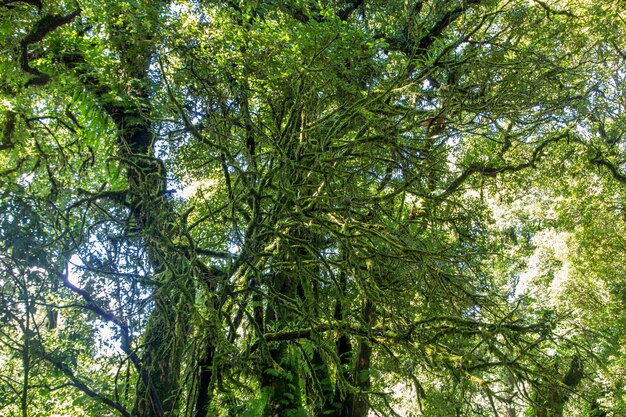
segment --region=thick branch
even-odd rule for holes
[[[28,55],[28,50],[29,46],[42,40],[50,33],[56,29],[70,22],[81,13],[81,9],[79,8],[73,12],[65,16],[49,14],[40,19],[33,28],[20,43],[21,57],[20,65],[22,70],[34,76],[26,84],[26,86],[35,85],[46,85],[50,78],[50,76],[30,66]]]
[[[464,334],[475,334],[484,331],[492,333],[500,333],[504,331],[509,331],[519,333],[543,333],[549,326],[545,323],[526,324],[514,323],[492,323],[455,317],[441,316],[417,321],[407,326],[404,330],[397,332],[386,330],[379,327],[367,328],[357,324],[347,324],[336,322],[323,323],[313,327],[272,333],[266,333],[263,337],[265,342],[298,340],[311,338],[316,334],[331,331],[337,331],[374,340],[409,341],[417,329],[428,330],[462,330]],[[258,343],[251,347],[251,352],[258,348]]]
[[[509,331],[517,333],[544,333],[549,329],[549,325],[543,322],[533,324],[507,323],[490,323],[456,317],[434,317],[412,323],[407,329],[403,336],[398,338],[409,340],[415,331],[419,329],[437,330],[442,329],[470,329],[470,333],[478,333],[484,331],[491,333],[501,333],[504,331]],[[443,323],[439,327],[427,328],[426,326],[433,323]],[[464,330],[464,334],[469,333]]]
[[[499,166],[472,164],[454,180],[449,185],[438,197],[441,198],[446,198],[457,190],[472,174],[477,173],[486,176],[490,176],[492,177],[502,173],[511,172],[516,172],[530,167],[534,167],[536,163],[541,160],[543,150],[550,144],[564,138],[569,137],[569,133],[564,133],[556,137],[545,141],[535,148],[531,157],[527,162],[516,165],[507,165]]]
[[[429,31],[416,42],[410,38],[407,27],[405,39],[388,36],[385,34],[380,34],[375,37],[385,39],[390,49],[399,51],[404,53],[408,56],[414,57],[417,55],[422,55],[448,27],[462,16],[464,12],[468,10],[470,6],[480,4],[482,0],[467,0],[460,6],[446,13],[433,25]],[[413,15],[417,12],[413,11]]]
[[[323,22],[327,20],[321,15],[320,10],[312,7],[310,11],[300,7],[296,7],[286,2],[281,3],[281,10],[296,20],[302,23],[308,23],[310,20],[314,20],[318,22]],[[352,0],[349,4],[336,12],[336,16],[343,21],[347,21],[350,17],[360,6],[364,4],[364,0]]]
[[[356,9],[358,9],[364,2],[364,0],[352,0],[349,5],[340,10],[336,13],[339,18],[344,21],[348,19]]]
[[[576,15],[569,11],[555,9],[545,2],[540,0],[534,0],[538,5],[546,11],[546,14],[549,18],[551,14],[558,15],[563,15],[574,18],[576,17]]]
[[[16,113],[10,110],[7,112],[5,124],[3,130],[3,136],[2,143],[0,143],[0,150],[12,149],[13,145],[13,134],[15,130],[16,118]]]
[[[615,165],[605,159],[600,152],[596,157],[590,160],[590,162],[596,165],[601,166],[607,168],[615,180],[625,185],[626,185],[626,175],[619,170]]]
[[[10,8],[14,8],[16,3],[22,3],[31,5],[35,7],[40,10],[42,9],[42,4],[40,0],[6,0],[1,2],[0,1],[0,6],[6,7],[10,9]]]
[[[419,50],[427,50],[442,33],[446,29],[455,21],[456,21],[469,6],[470,2],[467,3],[448,12],[436,23],[426,35],[421,38],[417,46]],[[473,3],[478,3],[481,1],[474,1]]]

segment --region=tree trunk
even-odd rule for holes
[[[563,417],[564,408],[570,396],[570,392],[579,384],[583,376],[582,364],[578,356],[573,356],[567,373],[557,385],[545,385],[537,392],[535,408],[535,417]]]
[[[268,347],[268,355],[260,370],[261,374],[260,382],[262,391],[268,392],[268,400],[263,417],[281,417],[301,409],[301,392],[299,384],[299,371],[296,359],[287,342],[279,341]],[[297,296],[296,284],[290,275],[284,272],[277,272],[274,277],[272,292],[291,299]],[[280,302],[268,306],[265,318],[266,325],[281,326],[281,323],[287,323],[293,312],[282,306]]]
[[[184,295],[194,293],[193,282],[189,274],[195,262],[191,255],[180,251],[172,244],[182,235],[175,210],[167,196],[167,177],[162,161],[155,157],[153,125],[148,118],[150,111],[148,70],[154,51],[151,31],[137,32],[136,38],[115,45],[119,51],[122,70],[129,78],[134,88],[126,92],[129,97],[119,102],[112,101],[105,96],[109,92],[96,88],[98,97],[117,128],[117,148],[119,163],[127,170],[128,188],[128,201],[133,218],[144,240],[155,283],[152,292],[153,309],[143,336],[143,354],[141,358],[143,376],[139,384],[136,405],[133,415],[139,417],[166,417],[174,415],[180,393],[178,382],[184,345],[182,336],[188,332],[191,303]],[[158,26],[158,15],[167,2],[159,2],[146,12],[145,22],[152,20],[152,28]]]
[[[356,417],[367,417],[369,410],[368,392],[371,387],[370,371],[372,351],[370,341],[364,338],[360,341],[357,356],[355,360],[354,381],[354,385],[358,392],[352,394],[351,404],[347,404],[349,408],[349,413],[344,414],[345,416]],[[362,313],[362,320],[366,325],[371,326],[374,320],[375,312],[375,307],[372,301],[368,299],[365,302]]]

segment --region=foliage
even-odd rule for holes
[[[0,412],[7,415],[248,416],[476,415],[603,416],[624,414],[624,296],[623,261],[625,161],[623,131],[624,26],[619,2],[513,0],[319,1],[313,2],[160,0],[53,2],[1,1],[0,157],[0,346]]]

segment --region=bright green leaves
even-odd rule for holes
[[[584,366],[600,376],[581,381],[582,392],[604,408],[620,383],[624,294],[623,271],[623,191],[607,180],[623,181],[623,32],[615,3],[514,1],[310,2],[154,2],[131,0],[81,3],[81,15],[29,46],[29,66],[51,77],[44,86],[23,87],[33,73],[20,68],[19,52],[5,47],[1,62],[0,104],[2,194],[0,232],[6,243],[0,256],[20,258],[30,286],[15,298],[20,306],[5,310],[44,323],[43,311],[60,304],[64,328],[41,334],[41,345],[23,351],[49,365],[33,367],[42,385],[41,404],[61,407],[53,384],[67,382],[72,373],[96,392],[94,403],[72,394],[85,413],[102,415],[103,400],[114,397],[122,411],[137,405],[147,411],[151,385],[158,388],[172,413],[229,412],[252,417],[270,413],[336,415],[366,415],[368,405],[380,414],[390,414],[388,399],[421,416],[520,414],[565,377],[573,357],[584,356]],[[17,46],[46,12],[67,15],[63,5],[46,4],[45,12],[21,3],[1,16],[1,38]],[[419,402],[373,394],[394,389],[411,383]],[[52,288],[73,258],[76,287]],[[14,330],[0,338],[37,339],[31,329],[20,334],[19,320],[13,320]],[[15,290],[20,282],[18,275],[3,278],[3,291]],[[18,353],[9,359],[15,376],[24,360]],[[588,334],[610,335],[596,345]],[[594,354],[606,364],[595,369]],[[34,295],[38,305],[24,305]]]

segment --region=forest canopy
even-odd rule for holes
[[[4,416],[243,417],[368,416],[616,417],[626,415],[626,160],[625,115],[626,13],[621,0],[315,0],[100,0],[0,0],[0,413]]]

